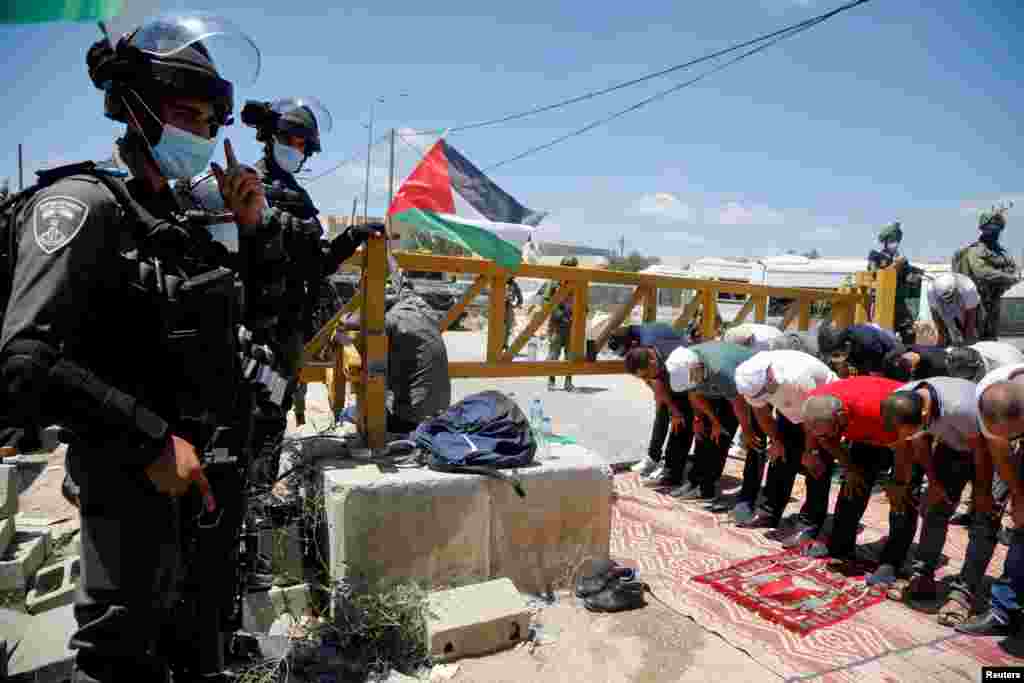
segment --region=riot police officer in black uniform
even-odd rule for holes
[[[350,257],[371,234],[384,232],[382,225],[352,226],[328,243],[324,241],[317,209],[305,189],[297,182],[295,175],[312,155],[321,152],[321,133],[329,132],[332,126],[331,113],[314,97],[293,97],[270,102],[248,102],[242,112],[242,122],[256,129],[258,141],[264,142],[264,156],[255,166],[262,179],[273,221],[281,227],[272,240],[257,243],[243,237],[240,241],[241,252],[259,253],[244,260],[252,265],[253,259],[263,261],[254,268],[250,289],[258,291],[250,297],[259,303],[252,316],[262,318],[261,326],[268,326],[283,355],[285,370],[291,377],[294,388],[288,403],[293,403],[297,425],[305,422],[305,385],[297,381],[305,343],[318,331],[313,328],[313,320],[322,282]]]
[[[218,69],[215,56],[225,39],[234,43],[254,80],[259,62],[256,45],[229,22],[208,14],[169,16],[148,22],[115,43],[102,39],[90,49],[86,60],[92,82],[106,93],[106,116],[128,125],[117,149],[130,177],[124,181],[86,163],[41,174],[41,187],[17,205],[14,222],[15,260],[11,293],[0,340],[0,367],[5,388],[23,418],[42,417],[72,433],[68,466],[80,489],[82,573],[74,611],[78,625],[69,645],[77,650],[74,682],[167,681],[169,664],[177,680],[212,679],[189,659],[189,647],[167,648],[168,623],[181,586],[181,495],[201,496],[200,514],[218,514],[216,478],[212,490],[197,453],[203,433],[198,415],[217,421],[235,409],[237,360],[231,312],[237,308],[235,280],[214,266],[220,253],[183,223],[167,181],[202,172],[215,152],[217,129],[232,122],[233,86]],[[237,164],[226,140],[227,169],[217,173],[225,201],[239,226],[260,225],[266,203],[258,175]]]

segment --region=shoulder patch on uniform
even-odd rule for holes
[[[34,234],[37,244],[44,253],[53,254],[71,241],[79,233],[89,214],[89,206],[76,198],[65,196],[50,196],[42,200],[36,205],[34,213]]]

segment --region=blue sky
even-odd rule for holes
[[[905,250],[911,257],[945,260],[955,247],[975,238],[977,209],[1004,199],[1024,200],[1024,90],[1022,86],[1024,10],[1016,0],[945,4],[918,0],[875,0],[648,107],[546,151],[495,170],[492,177],[529,207],[550,211],[544,234],[605,247],[624,235],[628,248],[659,256],[760,255],[814,248],[833,256],[861,256],[872,246],[878,226],[895,219],[905,223]],[[341,9],[328,2],[265,3],[127,0],[128,14],[113,25],[121,30],[158,10],[209,9],[230,17],[252,36],[262,52],[263,69],[255,85],[239,91],[237,101],[309,94],[321,99],[334,116],[334,128],[311,164],[314,175],[353,157],[336,172],[307,186],[324,213],[348,213],[357,194],[362,199],[369,103],[380,95],[374,131],[443,128],[515,112],[654,71],[829,10],[842,0],[718,0],[712,3],[647,0],[638,3],[546,2],[393,2]],[[6,123],[0,138],[0,174],[17,182],[17,143],[24,142],[27,172],[54,163],[106,157],[120,126],[102,117],[102,98],[88,80],[83,56],[99,33],[93,24],[49,24],[36,26],[0,26],[0,61],[6,66],[2,103]],[[503,160],[699,73],[688,71],[551,113],[490,128],[451,134],[448,140],[481,167]],[[374,148],[370,209],[379,214],[386,204],[386,145]],[[1017,257],[1023,248],[1024,201],[1018,201],[1003,240]],[[236,124],[225,133],[250,161],[260,153],[251,130]],[[400,178],[409,173],[419,153],[401,141],[396,156]],[[423,149],[433,137],[408,138]]]

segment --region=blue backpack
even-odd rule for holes
[[[443,414],[422,423],[410,437],[422,451],[427,465],[437,471],[481,474],[508,481],[522,498],[526,494],[517,478],[498,470],[528,466],[534,462],[537,446],[532,430],[525,415],[516,402],[499,391],[485,391],[468,396],[450,407]]]

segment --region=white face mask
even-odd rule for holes
[[[215,150],[215,139],[207,139],[165,123],[160,140],[152,149],[154,159],[164,177],[170,179],[188,179],[205,171]]]
[[[304,154],[292,147],[281,143],[275,140],[273,143],[273,155],[275,163],[283,170],[289,173],[294,173],[298,171],[304,160]]]

